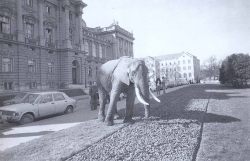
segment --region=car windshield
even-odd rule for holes
[[[28,93],[19,93],[13,98],[16,99],[20,99],[24,98],[24,96]]]
[[[33,104],[38,96],[40,95],[37,94],[27,94],[29,95],[25,96],[24,101],[23,99],[22,103],[28,103]]]

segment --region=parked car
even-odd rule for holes
[[[37,92],[35,93],[31,93],[25,96],[21,103],[4,106],[0,108],[0,118],[8,122],[16,122],[22,124],[33,122],[36,119],[42,117],[59,113],[69,113],[73,112],[73,111],[76,106],[76,100],[72,99],[62,92]]]
[[[185,79],[181,78],[177,80],[177,86],[189,84],[189,82]]]
[[[7,100],[6,99],[3,103],[4,106],[8,105],[21,103],[25,96],[29,94],[30,93],[23,92],[21,92],[17,94],[14,96],[14,98]]]

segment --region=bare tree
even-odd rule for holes
[[[217,58],[214,56],[209,57],[207,60],[206,59],[202,66],[201,69],[201,73],[203,78],[207,78],[208,77],[211,81],[212,77],[215,81],[216,77],[217,79],[219,75],[220,61],[217,61]]]

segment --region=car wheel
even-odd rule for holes
[[[73,113],[73,107],[72,106],[68,106],[64,112],[65,114],[72,113]]]
[[[34,116],[31,114],[27,114],[29,113],[25,114],[21,117],[21,118],[19,122],[19,124],[23,125],[24,124],[30,123],[34,121]]]

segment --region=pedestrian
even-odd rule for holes
[[[90,100],[90,104],[91,110],[96,110],[97,109],[98,101],[99,101],[98,97],[99,97],[98,93],[98,89],[96,83],[97,82],[93,82],[93,86],[92,84],[89,89]]]
[[[162,77],[162,82],[163,94],[167,93],[165,92],[166,86],[166,81],[164,77]]]
[[[157,78],[156,81],[156,89],[157,95],[160,95],[161,86],[161,82],[160,78]]]

